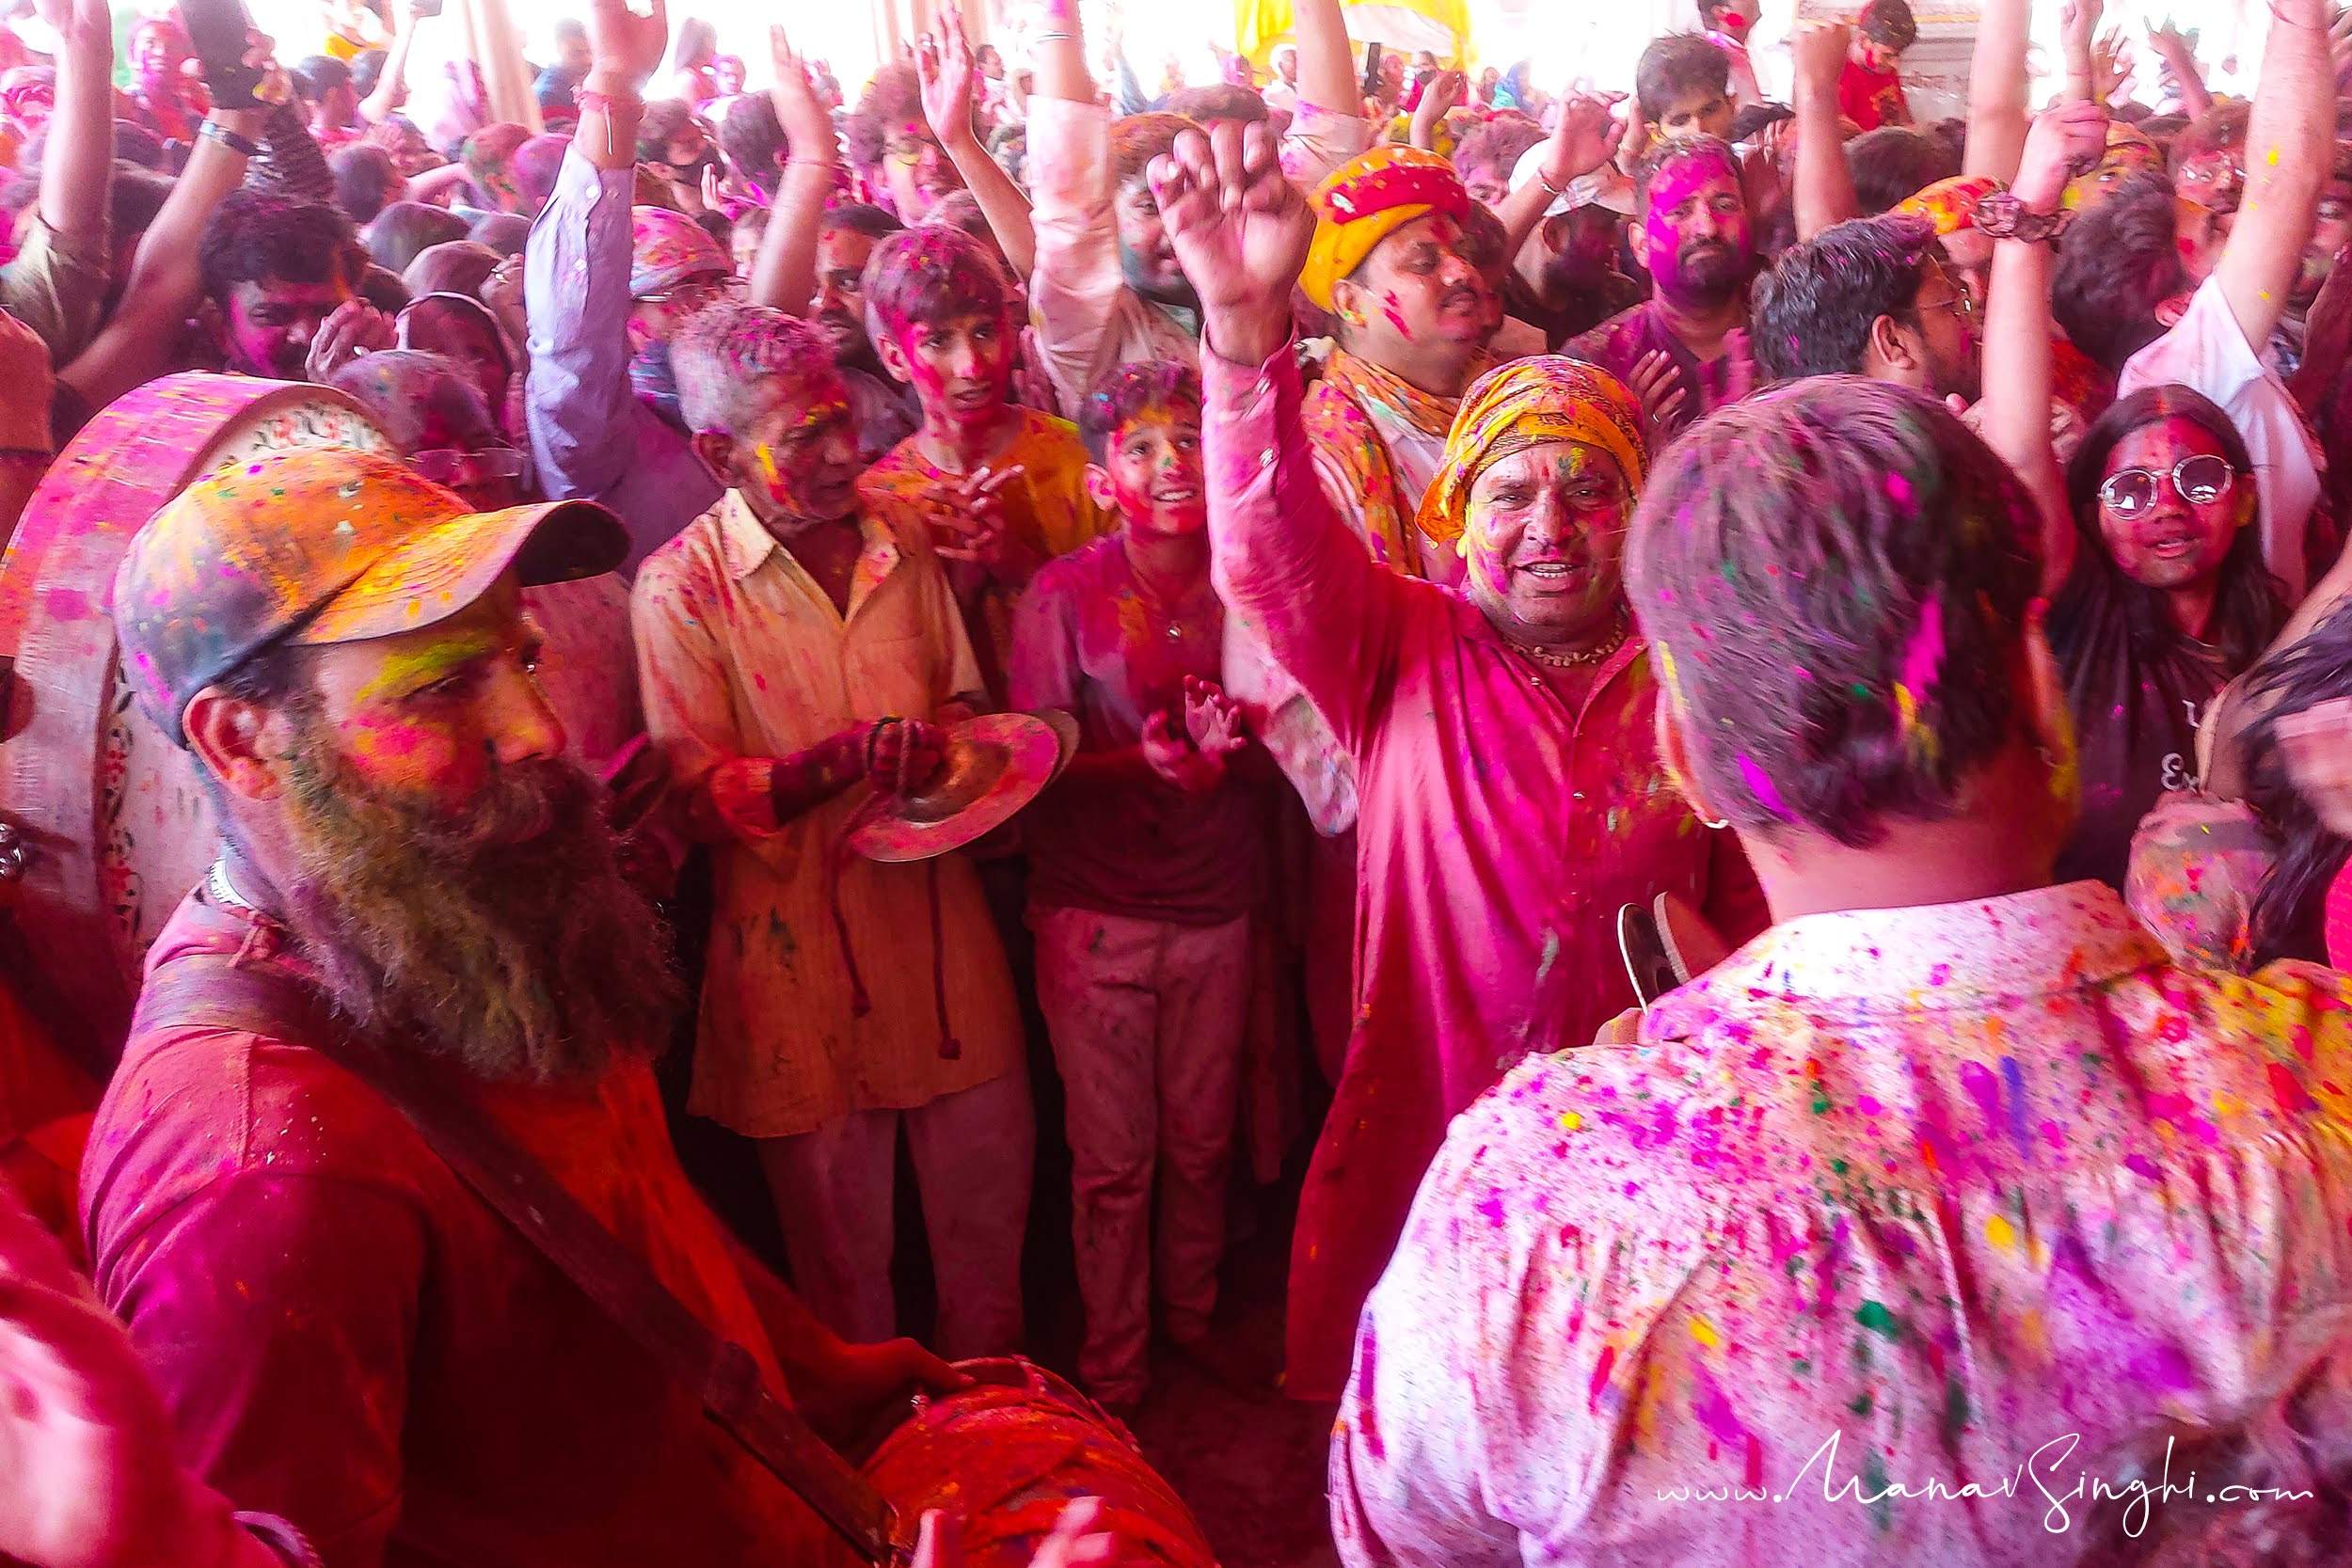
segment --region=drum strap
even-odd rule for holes
[[[338,1016],[318,990],[283,970],[243,967],[225,956],[179,958],[149,978],[133,1026],[134,1037],[161,1028],[244,1031],[316,1048],[385,1096],[459,1178],[636,1341],[674,1380],[697,1397],[708,1418],[807,1504],[868,1563],[902,1562],[911,1541],[890,1502],[823,1441],[798,1412],[774,1397],[749,1352],[714,1332],[656,1276],[649,1265],[582,1206],[532,1155],[514,1143],[415,1052],[385,1047]]]

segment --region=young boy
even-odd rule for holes
[[[880,329],[873,345],[891,376],[913,385],[922,409],[922,426],[866,471],[858,483],[859,497],[879,519],[924,523],[941,540],[941,555],[959,564],[951,574],[991,696],[1001,703],[1013,603],[1040,565],[1092,540],[1115,524],[1088,493],[1088,451],[1071,422],[1013,404],[1010,392],[1020,330],[1004,275],[983,243],[954,228],[927,226],[892,234],[875,247],[865,277],[868,318]]]
[[[1636,68],[1636,105],[1653,140],[1705,135],[1730,141],[1736,108],[1730,84],[1730,60],[1722,50],[1701,34],[1682,33],[1656,38],[1645,48]]]
[[[1860,15],[1839,83],[1840,113],[1865,133],[1883,125],[1908,126],[1913,121],[1899,72],[1899,58],[1917,39],[1917,24],[1907,0],[1871,0]]]
[[[1029,922],[1036,934],[1038,991],[1067,1092],[1068,1134],[1073,1156],[1073,1227],[1087,1327],[1078,1370],[1090,1392],[1114,1409],[1133,1404],[1146,1389],[1152,1258],[1149,1206],[1157,1164],[1160,1194],[1156,1271],[1171,1338],[1214,1367],[1206,1331],[1214,1306],[1250,963],[1249,912],[1259,896],[1265,849],[1257,801],[1232,778],[1232,755],[1245,745],[1234,707],[1218,688],[1224,614],[1211,579],[1199,379],[1181,362],[1129,363],[1107,375],[1082,405],[1089,491],[1120,520],[1120,530],[1042,568],[1021,601],[1013,645],[1011,701],[1017,708],[1061,707],[1079,718],[1082,745],[1046,810],[1031,814]]]

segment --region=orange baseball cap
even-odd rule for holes
[[[511,565],[527,586],[595,576],[616,568],[628,554],[628,535],[614,514],[593,502],[564,500],[475,514],[456,493],[423,479],[392,456],[341,448],[318,448],[235,463],[196,481],[162,508],[134,538],[115,578],[113,612],[119,641],[142,706],[166,736],[185,746],[182,718],[188,701],[273,643],[323,645],[369,640],[436,624],[463,610],[488,591]]]

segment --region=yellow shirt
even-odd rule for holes
[[[879,864],[850,854],[841,861],[838,905],[872,1010],[854,1017],[850,978],[834,922],[827,868],[847,821],[868,792],[861,785],[769,833],[730,838],[714,851],[715,900],[690,1108],[751,1137],[808,1132],[858,1109],[912,1108],[1009,1071],[1024,1048],[1009,972],[971,864],[956,855],[937,863],[948,1027],[961,1053],[946,1060],[934,1004],[929,864]],[[866,516],[846,615],[732,491],[642,566],[632,594],[632,619],[648,732],[668,755],[679,789],[697,790],[719,765],[736,758],[787,758],[852,725],[889,716],[929,718],[944,701],[980,689],[979,673],[942,569],[921,531]]]

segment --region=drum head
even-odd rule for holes
[[[215,854],[217,832],[192,761],[141,716],[119,670],[110,613],[113,575],[131,538],[163,503],[201,474],[263,453],[326,445],[389,451],[390,443],[352,400],[327,388],[189,372],[150,383],[101,412],[57,457],[25,511],[0,567],[0,655],[13,661],[0,755],[0,818],[19,832],[28,853],[8,898],[21,933],[56,1003],[54,1011],[85,1028],[84,1037],[59,1042],[89,1065],[108,1066],[119,1051],[148,946]]]

